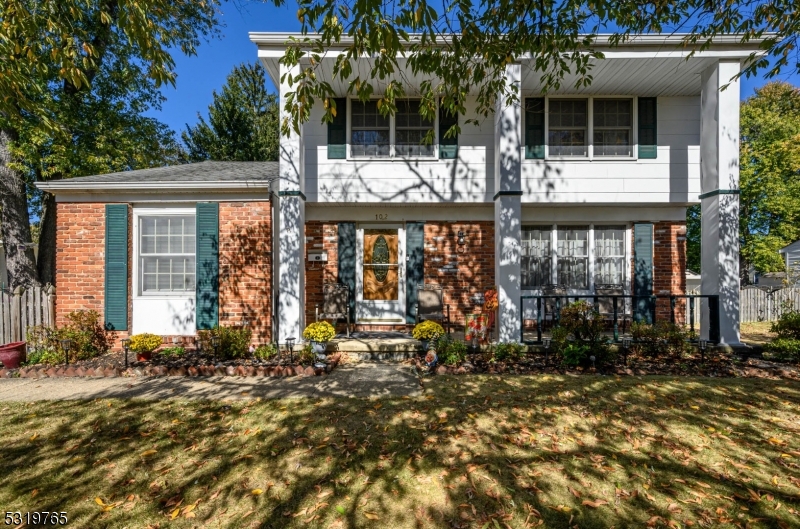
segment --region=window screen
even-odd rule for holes
[[[420,101],[411,100],[397,101],[397,111],[395,115],[395,147],[397,156],[434,156],[434,149],[432,132],[434,129],[434,122],[425,120],[419,113]],[[423,143],[427,134],[431,134],[431,143],[427,144]]]
[[[595,156],[615,156],[628,157],[632,156],[632,99],[593,99],[593,151]]]
[[[565,156],[584,157],[588,155],[587,144],[587,100],[572,100],[550,99],[549,104],[549,112],[548,147],[550,156]]]
[[[587,226],[558,228],[557,233],[557,283],[572,289],[588,289],[588,269],[589,253],[588,236],[589,232]]]
[[[142,293],[175,292],[195,291],[195,215],[164,215],[162,216],[140,216],[139,261]]]
[[[623,285],[624,281],[625,241],[625,226],[597,226],[594,231],[595,249],[595,262],[594,269],[596,285]]]
[[[538,287],[552,283],[551,266],[551,238],[552,228],[545,226],[532,226],[522,228],[522,246],[521,269],[523,287]]]

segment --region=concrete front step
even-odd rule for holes
[[[419,356],[416,352],[349,352],[347,355],[348,362],[362,362],[366,363],[375,362],[402,362]]]

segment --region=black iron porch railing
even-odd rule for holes
[[[670,323],[677,323],[676,312],[676,306],[679,299],[687,299],[688,311],[687,321],[693,335],[695,331],[695,314],[699,309],[697,300],[707,299],[709,314],[709,341],[717,345],[720,340],[719,311],[719,295],[653,295],[647,296],[625,295],[591,294],[587,295],[522,295],[520,299],[520,308],[524,312],[525,300],[536,300],[536,329],[537,341],[524,340],[525,318],[521,318],[520,333],[521,343],[532,345],[542,344],[542,327],[549,315],[554,325],[558,324],[562,305],[571,301],[590,300],[591,305],[598,311],[598,301],[612,299],[611,321],[613,322],[613,340],[616,344],[621,341],[619,333],[619,323],[620,317],[630,316],[632,321],[637,322],[644,321],[655,324],[657,320],[657,303],[659,299],[669,300],[670,316]],[[631,300],[631,311],[625,311],[625,300]],[[548,312],[548,305],[552,305],[552,311]],[[545,300],[553,300],[550,304]]]

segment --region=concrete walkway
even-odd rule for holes
[[[230,399],[322,398],[327,397],[373,398],[395,396],[415,396],[422,393],[422,388],[412,366],[399,364],[369,363],[339,365],[330,375],[317,377],[266,378],[244,377],[206,377],[202,378],[176,377],[90,378],[0,379],[0,401],[79,400],[101,398],[137,398],[157,400],[169,398],[225,400]]]

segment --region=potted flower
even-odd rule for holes
[[[327,342],[334,338],[336,333],[334,328],[328,321],[322,321],[313,323],[307,326],[303,333],[303,338],[310,341],[312,346],[313,351],[317,354],[323,354],[325,351],[327,346]]]
[[[152,358],[152,353],[162,344],[162,340],[161,336],[148,333],[134,334],[130,338],[130,350],[136,353],[137,357],[137,361],[148,361]]]
[[[6,369],[15,369],[19,367],[20,363],[26,361],[26,342],[22,341],[10,343],[0,346],[0,361]]]
[[[417,324],[412,331],[413,338],[422,342],[423,350],[427,351],[431,343],[444,334],[444,330],[442,326],[434,321],[427,320]]]

